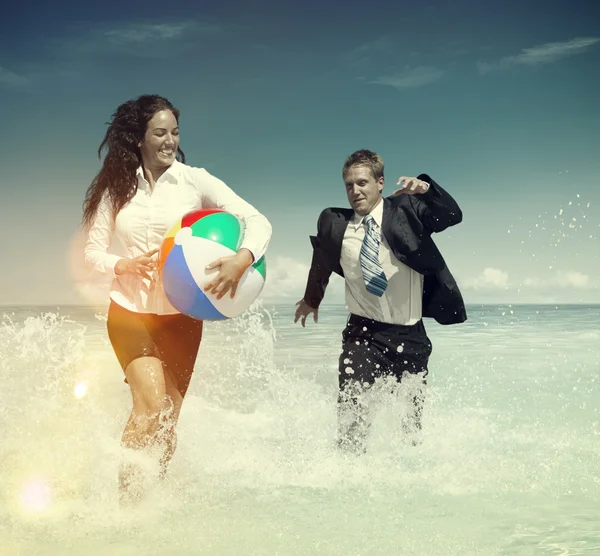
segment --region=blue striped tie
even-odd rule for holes
[[[367,215],[363,218],[367,228],[362,246],[360,252],[360,262],[367,291],[380,298],[387,287],[387,280],[379,261],[379,250],[380,240],[378,231],[375,228],[375,221],[371,215]]]

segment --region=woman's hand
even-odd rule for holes
[[[207,271],[218,267],[220,269],[218,275],[204,287],[204,291],[217,295],[217,299],[221,299],[227,292],[231,290],[231,299],[235,296],[239,282],[245,271],[254,263],[254,258],[251,252],[244,248],[234,255],[220,258],[206,266]]]
[[[118,261],[115,266],[115,274],[119,275],[124,274],[131,274],[140,276],[149,280],[152,279],[151,273],[156,269],[158,260],[151,258],[158,253],[159,249],[155,249],[131,259],[127,258],[123,258]]]

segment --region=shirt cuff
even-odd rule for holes
[[[262,256],[264,256],[264,252],[265,251],[256,249],[249,245],[246,245],[242,243],[242,244],[239,249],[247,249],[252,255],[254,259],[252,263],[253,264],[254,264],[259,261]]]
[[[440,194],[435,185],[435,181],[426,174],[420,174],[417,179],[424,181],[429,184],[428,190],[420,196],[423,200],[428,201],[440,196]]]
[[[107,273],[112,273],[112,275],[116,277],[117,275],[115,271],[115,267],[117,263],[122,257],[119,256],[115,254],[107,254],[106,256],[105,265],[105,269]]]

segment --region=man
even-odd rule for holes
[[[313,256],[304,297],[298,302],[294,323],[300,319],[303,327],[310,313],[318,323],[318,310],[332,272],[344,277],[346,304],[350,314],[342,336],[342,351],[339,360],[338,442],[342,448],[364,452],[369,423],[367,393],[378,378],[416,382],[409,409],[409,425],[412,430],[420,430],[424,388],[432,347],[424,328],[422,317],[432,317],[441,325],[466,321],[466,312],[460,291],[430,235],[462,221],[462,212],[451,196],[425,173],[415,178],[401,177],[396,184],[402,186],[389,197],[383,199],[384,163],[377,154],[368,150],[359,150],[348,157],[343,167],[342,174],[351,208],[327,208],[319,216],[317,237],[311,236]]]

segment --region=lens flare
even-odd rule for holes
[[[74,395],[76,399],[81,399],[86,395],[88,387],[87,383],[83,382],[79,382],[74,388]]]
[[[103,275],[99,273],[91,271],[85,266],[83,256],[86,238],[86,234],[81,231],[77,231],[72,235],[67,255],[67,263],[73,286],[79,298],[87,303],[102,305],[107,301],[110,289],[110,285],[113,277],[110,275]]]
[[[23,487],[20,492],[19,497],[20,503],[23,510],[28,513],[41,513],[46,511],[49,507],[52,501],[52,492],[50,486],[41,478],[29,480]]]

